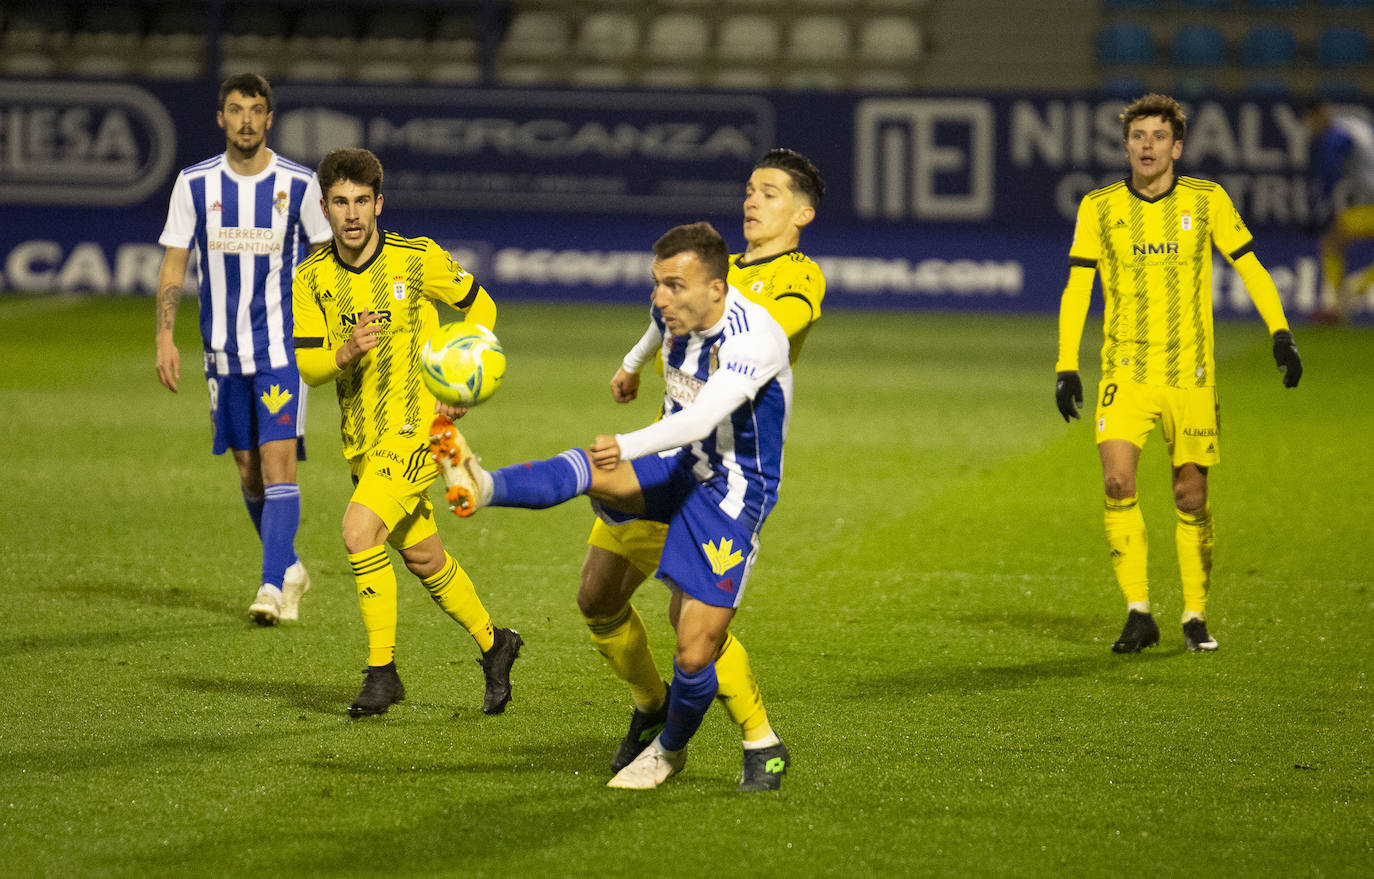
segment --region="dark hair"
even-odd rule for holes
[[[1171,126],[1175,140],[1181,141],[1185,139],[1187,119],[1178,101],[1169,96],[1156,93],[1150,93],[1133,101],[1125,107],[1119,118],[1123,126],[1123,140],[1128,140],[1131,123],[1138,119],[1159,116]]]
[[[707,221],[673,227],[657,240],[653,247],[654,256],[660,260],[669,258],[685,252],[693,252],[707,270],[709,280],[725,280],[728,272],[728,247],[718,232]]]
[[[818,207],[825,190],[825,183],[815,165],[803,155],[793,150],[785,148],[776,148],[769,151],[755,163],[754,169],[775,168],[786,172],[790,178],[793,190],[805,196],[813,207]]]
[[[243,73],[228,77],[222,82],[218,95],[218,109],[222,111],[231,92],[237,91],[247,97],[265,97],[267,105],[267,111],[271,114],[273,107],[272,92],[270,84],[263,76],[255,73]]]
[[[322,194],[326,195],[331,187],[337,182],[346,181],[373,188],[374,194],[380,194],[382,190],[383,170],[381,163],[371,151],[361,148],[341,148],[329,152],[320,163],[317,170],[317,175]]]

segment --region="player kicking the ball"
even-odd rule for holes
[[[637,369],[661,349],[665,372],[664,418],[627,435],[597,435],[589,450],[571,449],[553,458],[489,471],[482,470],[459,432],[445,422],[431,441],[461,516],[485,506],[547,508],[587,493],[610,519],[641,517],[668,526],[656,574],[670,590],[669,617],[677,635],[664,729],[608,783],[615,788],[652,789],[683,768],[687,745],[719,690],[715,666],[759,549],[759,533],[779,494],[784,439],[791,407],[792,381],[787,334],[766,310],[727,285],[728,252],[724,241],[709,224],[701,223],[671,229],[654,244],[652,309],[649,327],[617,375],[616,394],[632,396],[638,384]],[[773,769],[781,775],[788,762],[785,746],[778,742]]]

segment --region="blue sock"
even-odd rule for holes
[[[266,486],[261,529],[263,544],[262,582],[281,587],[284,573],[287,567],[298,560],[294,549],[294,540],[299,526],[301,507],[299,486],[295,483],[279,483]]]
[[[246,508],[256,531],[261,536],[262,519],[265,500],[263,496],[253,496],[248,494],[246,490],[243,490],[241,484],[241,489]]]
[[[551,507],[585,493],[591,486],[591,466],[586,451],[579,449],[570,449],[553,458],[504,467],[492,473],[493,491],[488,505],[540,509]]]
[[[714,662],[694,674],[684,673],[674,661],[674,674],[670,690],[667,720],[658,741],[665,750],[676,751],[685,747],[690,739],[695,734],[718,691],[718,684]]]

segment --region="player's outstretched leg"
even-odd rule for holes
[[[790,753],[771,727],[744,646],[733,633],[728,633],[715,665],[719,688],[717,697],[733,721],[740,727],[743,739],[743,765],[739,787],[743,791],[761,791],[778,789],[790,763]]]
[[[511,697],[510,672],[524,642],[517,631],[507,628],[495,628],[492,648],[483,653],[477,661],[482,668],[485,680],[483,711],[489,715],[502,713]]]
[[[491,497],[491,477],[481,467],[462,434],[447,417],[441,415],[435,417],[431,425],[429,440],[431,456],[439,465],[447,487],[445,495],[452,512],[461,517],[470,517]]]
[[[1159,643],[1159,629],[1151,613],[1131,609],[1120,637],[1112,645],[1112,651],[1118,653],[1135,653]]]
[[[405,691],[396,669],[394,661],[382,666],[370,666],[364,669],[364,683],[356,699],[347,707],[350,717],[357,718],[386,713],[391,705],[404,700]]]

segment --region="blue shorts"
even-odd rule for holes
[[[701,602],[718,607],[739,607],[748,575],[756,559],[763,519],[731,518],[719,506],[726,495],[726,477],[718,473],[702,483],[694,472],[696,457],[686,448],[671,457],[649,456],[632,461],[645,502],[644,519],[667,523],[667,534],[656,575]]]
[[[307,387],[302,381],[295,363],[287,367],[260,371],[253,375],[216,376],[211,359],[207,356],[206,369],[213,437],[213,454],[220,455],[228,449],[253,450],[268,442],[293,438],[297,440],[297,460],[305,460],[303,411]]]

